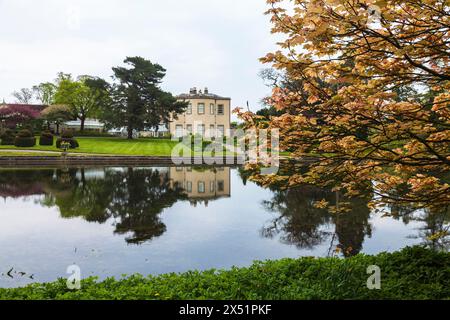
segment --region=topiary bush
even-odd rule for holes
[[[10,129],[6,129],[0,136],[1,143],[0,144],[3,145],[14,145],[15,136],[15,132],[14,131]]]
[[[52,146],[54,141],[54,137],[52,133],[48,131],[43,131],[45,132],[42,132],[39,140],[39,144],[43,146]]]
[[[75,138],[74,140],[74,135],[73,131],[67,130],[61,134],[61,138],[58,138],[56,141],[56,147],[60,149],[61,149],[61,145],[63,142],[67,142],[70,144],[70,148],[73,149],[75,149],[79,147],[79,144],[77,140]]]
[[[74,132],[71,130],[64,130],[61,135],[61,138],[70,139],[74,138]]]
[[[14,143],[15,146],[18,147],[32,147],[36,145],[36,139],[33,135],[30,130],[25,130],[27,129],[19,131],[19,132],[15,138]]]

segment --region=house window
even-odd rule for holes
[[[190,124],[189,123],[186,127],[188,134],[192,134],[192,125]]]
[[[186,191],[189,193],[193,192],[192,191],[192,183],[191,181],[187,181],[186,186]]]
[[[204,114],[205,112],[205,104],[203,103],[198,103],[198,114]]]
[[[205,193],[205,182],[200,181],[199,183],[198,181],[198,192],[201,193]]]
[[[210,183],[210,191],[212,194],[215,190],[215,183],[216,182],[212,181]]]
[[[199,124],[197,128],[197,134],[199,134],[203,136],[204,136],[205,132],[205,125],[203,124]]]
[[[211,103],[210,106],[210,114],[213,115],[215,114],[215,105]]]
[[[224,105],[218,105],[217,108],[217,114],[220,115],[224,115]]]
[[[225,191],[224,190],[224,181],[218,181],[217,183],[218,187],[218,191],[221,192]]]
[[[183,126],[181,125],[176,125],[176,130],[175,135],[178,139],[179,138],[183,136]]]
[[[219,137],[223,137],[225,132],[224,125],[219,125],[217,126],[218,134]]]
[[[210,125],[210,131],[209,133],[210,137],[215,137],[215,127],[214,125]]]
[[[186,114],[190,114],[188,115],[192,114],[192,103],[189,103],[189,104],[186,110]]]

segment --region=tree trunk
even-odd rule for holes
[[[127,128],[127,133],[128,135],[127,139],[132,140],[133,138],[133,126],[131,125],[130,124]]]
[[[60,130],[59,129],[60,125],[58,121],[56,124],[56,134],[59,135],[60,134]]]
[[[85,123],[86,118],[85,117],[81,117],[80,120],[80,132],[83,132],[84,131]]]

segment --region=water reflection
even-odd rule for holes
[[[32,170],[2,170],[0,176],[0,198],[25,198],[39,194],[39,204],[45,207],[58,209],[61,217],[67,219],[80,217],[87,221],[103,224],[111,220],[116,234],[125,236],[125,241],[130,244],[141,244],[163,235],[167,229],[161,218],[161,213],[166,209],[181,201],[188,201],[193,208],[200,205],[207,207],[211,201],[231,197],[231,172],[229,167],[203,167],[128,168],[67,168]],[[339,193],[306,185],[286,190],[274,187],[270,188],[272,196],[262,202],[264,209],[274,214],[274,218],[265,224],[261,230],[261,236],[268,238],[277,238],[284,244],[294,245],[299,249],[313,249],[319,245],[328,244],[329,254],[333,254],[337,248],[346,257],[358,254],[363,248],[364,241],[372,237],[371,212],[367,205],[372,195],[345,200]],[[423,227],[416,236],[422,238],[424,244],[437,249],[448,249],[449,245],[448,237],[450,210],[446,208],[438,212],[427,210],[418,211],[412,207],[391,205],[389,209],[391,216],[405,224],[420,221]],[[323,199],[336,207],[345,206],[346,210],[332,211],[317,207],[316,203]],[[242,181],[246,183],[246,171],[240,170],[239,174]]]
[[[372,229],[369,221],[371,212],[367,206],[368,198],[342,199],[338,193],[320,189],[313,186],[307,185],[287,190],[273,190],[274,194],[273,199],[263,202],[266,210],[276,213],[276,217],[261,230],[263,235],[271,238],[277,235],[281,235],[281,240],[286,243],[295,245],[300,249],[306,248],[311,249],[326,241],[330,241],[330,254],[335,247],[340,249],[344,256],[351,256],[359,253],[366,237],[371,237]],[[316,203],[324,199],[335,206],[344,205],[349,209],[342,211],[337,211],[333,213],[325,209],[316,207]],[[334,230],[330,230],[329,225],[334,226]]]
[[[278,259],[287,257],[339,255],[346,257],[362,252],[370,254],[401,249],[405,246],[421,243],[437,249],[449,249],[448,237],[435,235],[448,235],[450,213],[447,209],[437,212],[392,205],[386,209],[392,216],[384,218],[368,209],[367,203],[371,195],[362,198],[346,199],[341,194],[307,185],[287,190],[274,187],[265,188],[246,181],[244,172],[233,168],[189,167],[176,168],[136,167],[112,168],[63,168],[28,170],[20,169],[0,169],[0,286],[17,286],[36,281],[52,281],[64,275],[68,265],[75,263],[82,267],[84,275],[111,276],[119,277],[125,273],[157,274],[171,272],[181,272],[194,269],[225,268],[250,265],[254,260]],[[335,211],[318,208],[315,203],[323,199],[343,210]],[[14,278],[9,278],[8,271],[12,269]]]

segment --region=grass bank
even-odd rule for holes
[[[77,137],[80,147],[74,150],[70,150],[71,153],[101,154],[116,155],[149,156],[170,156],[172,149],[176,144],[176,142],[166,139],[144,139],[128,140],[120,138],[108,137]],[[30,148],[26,148],[28,150],[53,151],[61,151],[54,146],[41,146],[37,145]],[[0,146],[0,149],[23,150],[24,148],[19,148],[12,146]],[[35,154],[30,154],[31,156]]]
[[[76,137],[76,139],[79,143],[80,147],[76,149],[69,150],[70,153],[94,154],[99,155],[139,156],[171,156],[172,150],[179,142],[168,139],[157,139],[145,138],[130,140],[113,137]],[[16,152],[20,153],[25,150],[46,151],[56,151],[60,152],[61,150],[56,148],[55,144],[52,146],[42,146],[38,145],[28,148],[18,147],[6,145],[7,146],[0,145],[0,156],[7,152]],[[202,155],[201,148],[198,150],[196,149],[192,151],[192,155]],[[217,155],[232,155],[232,153],[228,152],[225,149]],[[27,155],[30,156],[37,156],[34,152]],[[210,153],[206,153],[205,156],[210,156]]]
[[[236,268],[226,271],[213,270],[202,272],[193,271],[181,274],[170,274],[146,277],[135,275],[121,280],[109,279],[98,283],[93,277],[82,281],[82,290],[72,292],[66,288],[65,280],[44,284],[36,284],[16,289],[0,289],[0,299],[216,299],[220,300],[225,299],[345,299],[450,299],[450,253],[440,253],[419,247],[412,247],[393,253],[382,253],[375,256],[359,255],[348,259],[330,258],[313,258],[285,259],[277,261],[255,262],[250,268]],[[381,270],[381,290],[369,290],[366,285],[368,276],[366,268],[371,265],[378,265]]]

